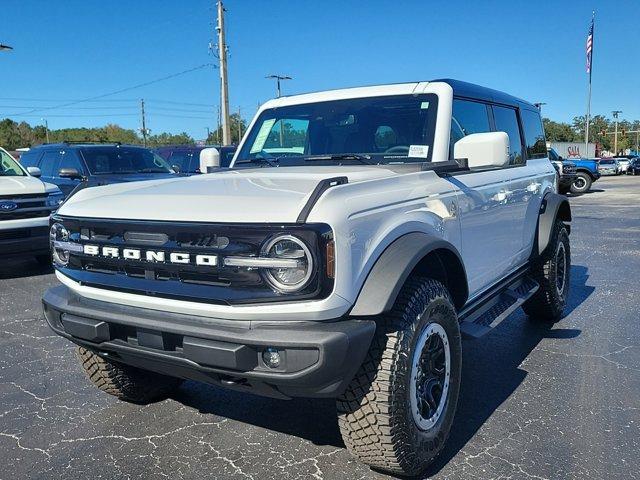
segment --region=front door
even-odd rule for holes
[[[505,277],[514,267],[521,246],[523,217],[520,206],[515,203],[511,168],[492,168],[490,169],[473,169],[468,172],[452,176],[450,180],[459,190],[459,213],[462,232],[462,255],[464,259],[469,286],[469,297],[472,298],[497,281]],[[453,103],[453,114],[451,132],[451,145],[466,135],[492,131],[493,113],[489,104],[463,99],[455,99]],[[522,161],[522,152],[519,133],[511,143],[512,162]],[[511,138],[515,133],[507,131]]]

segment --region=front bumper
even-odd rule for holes
[[[559,179],[559,185],[563,187],[570,187],[575,180],[576,178],[576,174],[574,173],[572,174],[562,174]]]
[[[164,374],[280,398],[303,397],[336,397],[342,393],[365,358],[375,331],[375,322],[367,320],[340,319],[328,322],[303,322],[285,321],[252,327],[243,322],[237,327],[214,319],[127,306],[93,300],[76,295],[67,287],[62,285],[48,289],[43,298],[44,315],[50,327],[58,334],[113,361]],[[266,348],[278,349],[282,363],[276,368],[269,368],[261,357]]]
[[[34,226],[36,227],[22,228],[0,229],[0,257],[8,257],[28,255],[44,255],[50,253],[49,240],[49,230],[48,226]]]

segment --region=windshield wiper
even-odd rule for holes
[[[137,173],[171,173],[168,171],[163,169],[153,168],[145,168],[137,171]]]
[[[346,153],[342,154],[316,155],[303,157],[304,160],[316,161],[331,160],[329,161],[348,160],[354,160],[358,161],[363,164],[372,165],[371,159],[371,155],[366,155],[351,153]]]
[[[257,157],[255,158],[247,159],[237,162],[240,163],[246,163],[248,162],[256,164],[264,165],[266,164],[272,167],[278,167],[279,165],[279,161],[280,157],[277,157],[272,159],[261,157]]]

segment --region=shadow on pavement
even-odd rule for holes
[[[482,339],[463,342],[463,367],[461,392],[456,415],[449,439],[445,448],[438,459],[425,473],[430,477],[442,469],[466,444],[499,407],[507,400],[525,379],[527,372],[519,368],[521,364],[542,340],[546,338],[573,339],[580,335],[581,330],[561,328],[562,320],[557,324],[558,328],[550,324],[539,323],[526,319],[516,325],[509,325],[509,320],[502,323],[492,332]],[[565,318],[594,292],[595,287],[587,286],[588,268],[580,265],[572,265],[571,291],[565,313]]]
[[[36,261],[33,257],[26,256],[24,257],[19,257],[3,259],[0,260],[0,279],[10,279],[37,276],[53,273],[53,268],[51,264],[47,265],[43,265]]]
[[[455,421],[445,450],[426,473],[429,477],[442,469],[467,443],[501,404],[507,400],[523,381],[528,373],[518,367],[544,338],[558,338],[571,339],[580,335],[581,330],[556,328],[551,325],[524,320],[515,325],[504,322],[493,332],[480,340],[463,342],[463,366],[461,394]],[[337,425],[334,400],[306,399],[281,400],[260,397],[249,394],[231,391],[195,382],[186,382],[174,399],[205,414],[212,414],[286,434],[304,438],[317,445],[344,447]],[[571,291],[567,315],[587,299],[595,289],[586,285],[588,268],[576,264],[572,269]]]
[[[172,398],[185,405],[197,409],[202,413],[215,415],[305,439],[316,445],[328,445],[338,447],[344,447],[337,424],[335,401],[331,399],[303,399],[281,400],[228,390],[188,380]]]

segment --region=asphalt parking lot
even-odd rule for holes
[[[463,388],[455,424],[446,450],[427,475],[434,478],[533,478],[542,479],[589,478],[640,478],[640,178],[616,177],[598,180],[592,193],[571,199],[574,217],[571,238],[573,262],[571,293],[566,317],[553,327],[535,325],[519,310],[484,339],[464,342]],[[186,382],[171,399],[145,406],[123,403],[98,391],[85,380],[71,344],[52,334],[41,318],[40,296],[45,289],[57,282],[52,273],[30,260],[16,260],[0,266],[0,478],[311,478],[387,478],[352,460],[343,445],[336,424],[333,402],[312,400],[279,401],[231,392],[193,382]]]

